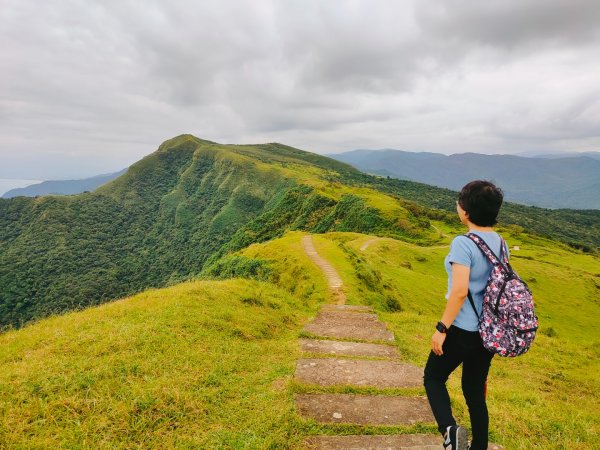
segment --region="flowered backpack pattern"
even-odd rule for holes
[[[501,254],[499,260],[483,239],[472,232],[465,235],[473,241],[493,265],[493,267],[484,292],[482,313],[479,319],[479,332],[482,338],[484,347],[491,352],[508,357],[514,357],[526,353],[529,349],[535,337],[538,326],[538,319],[535,314],[532,294],[527,285],[516,273],[510,265],[507,255],[506,242],[501,238]],[[468,296],[473,308],[478,316],[470,291]]]

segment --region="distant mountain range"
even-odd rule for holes
[[[415,181],[446,188],[458,190],[469,181],[475,179],[485,179],[494,181],[504,190],[506,199],[514,202],[548,208],[600,209],[600,152],[591,152],[570,157],[563,155],[546,155],[535,157],[528,157],[509,155],[487,155],[471,153],[448,155],[424,152],[420,153],[387,149],[385,150],[358,150],[327,156],[350,164],[363,171],[374,174]]]
[[[577,152],[571,153],[567,152],[555,153],[547,153],[543,154],[524,152],[526,153],[520,153],[514,154],[517,156],[552,159],[562,158],[585,157],[589,157],[595,159],[600,160],[600,152]]]
[[[16,188],[8,191],[2,195],[2,198],[11,198],[19,196],[31,197],[54,194],[57,195],[69,195],[82,193],[88,191],[92,191],[125,173],[128,169],[109,174],[104,174],[85,179],[71,180],[57,180],[45,181],[22,188]]]

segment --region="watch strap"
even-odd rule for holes
[[[448,329],[443,322],[439,321],[436,325],[436,329],[441,333],[447,333]]]

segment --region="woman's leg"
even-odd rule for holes
[[[489,421],[488,412],[485,395],[485,385],[487,378],[493,355],[484,348],[479,335],[472,339],[473,342],[468,353],[463,361],[462,384],[462,389],[469,411],[473,437],[470,450],[486,450],[488,446],[488,433]]]
[[[431,351],[424,372],[424,385],[431,408],[438,425],[438,429],[443,436],[448,426],[456,425],[456,422],[452,414],[449,395],[446,386],[446,382],[449,376],[458,366],[462,360],[460,348],[457,341],[457,337],[451,328],[442,347],[443,354],[438,356]]]

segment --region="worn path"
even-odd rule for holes
[[[373,243],[381,239],[382,238],[373,238],[366,241],[361,245],[360,250],[360,251],[364,251]]]
[[[295,377],[296,383],[309,387],[311,393],[296,394],[296,407],[302,417],[314,420],[321,424],[346,424],[376,426],[406,426],[435,423],[426,397],[409,394],[422,385],[422,369],[400,361],[393,334],[368,306],[347,305],[342,281],[334,267],[317,253],[311,235],[305,235],[301,241],[307,254],[324,272],[338,304],[325,304],[315,318],[305,326],[304,330],[311,338],[300,338],[300,347],[305,356],[297,362]],[[338,449],[367,450],[430,450],[441,448],[441,437],[436,434],[398,434],[390,435],[310,436],[304,443],[306,449],[334,450]],[[343,387],[379,389],[409,389],[406,395],[356,394],[342,394],[331,391]],[[376,238],[365,242],[360,250],[365,250]],[[498,450],[502,448],[493,444],[488,448]]]
[[[311,260],[319,267],[320,267],[325,274],[327,279],[329,288],[333,291],[337,304],[344,304],[346,301],[346,297],[342,288],[343,284],[341,279],[334,267],[317,253],[311,235],[305,235],[302,239],[302,244],[305,251]]]

